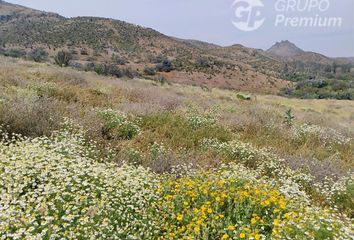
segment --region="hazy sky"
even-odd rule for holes
[[[189,39],[195,39],[223,45],[241,44],[250,47],[266,49],[277,41],[284,40],[290,40],[305,50],[318,52],[330,56],[354,56],[354,0],[263,0],[264,5],[260,10],[259,19],[265,19],[264,24],[258,29],[251,32],[245,32],[236,28],[231,22],[236,19],[235,14],[236,8],[240,10],[237,4],[233,6],[234,0],[87,0],[83,1],[75,0],[7,0],[8,2],[15,3],[42,10],[55,12],[67,17],[84,16],[97,16],[118,19],[155,29],[167,35]],[[275,28],[275,20],[279,14],[286,18],[301,17],[323,18],[336,17],[342,17],[342,25],[334,27],[298,27],[290,26],[290,19],[286,27],[283,22]],[[283,11],[286,1],[296,2],[300,8],[296,7],[294,12],[291,7],[288,11]],[[308,2],[321,3],[320,7],[304,8]],[[236,0],[244,2],[253,3],[261,0]],[[278,11],[274,8],[277,2]],[[246,13],[241,11],[241,15]]]

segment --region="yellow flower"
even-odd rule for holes
[[[246,237],[245,233],[240,233],[239,237],[242,239],[244,239]]]
[[[222,237],[222,239],[228,239],[229,237],[229,235],[228,234],[224,234]]]
[[[214,211],[210,208],[208,208],[207,212],[210,214],[214,213],[212,212]]]
[[[176,218],[178,221],[182,221],[183,219],[183,215],[182,214],[178,214]]]
[[[185,232],[186,228],[187,227],[183,226],[179,229],[180,234],[181,233]]]
[[[260,234],[256,234],[255,236],[255,240],[260,240],[261,239],[261,235]]]
[[[216,202],[220,202],[221,200],[221,198],[219,197],[217,197],[215,198]]]
[[[278,225],[279,227],[280,221],[281,220],[276,219],[273,221],[273,225],[277,227]]]
[[[226,198],[227,196],[227,194],[223,192],[221,194],[221,198]]]
[[[229,228],[228,229],[232,231],[235,230],[235,226],[231,225],[227,227]]]
[[[194,232],[197,234],[201,233],[200,232],[200,228],[201,227],[197,226],[194,228]]]
[[[251,224],[253,224],[253,225],[257,223],[257,222],[256,218],[252,218],[251,220]]]
[[[188,206],[190,204],[186,201],[185,200],[183,204],[185,205],[183,206]]]

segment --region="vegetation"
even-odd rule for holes
[[[173,70],[172,62],[168,60],[164,60],[161,62],[156,64],[156,71],[161,72],[169,72]]]
[[[20,58],[25,56],[27,52],[22,49],[5,49],[1,51],[0,51],[4,56],[16,58]]]
[[[353,234],[353,181],[354,129],[351,123],[353,102],[311,100],[307,105],[301,100],[262,96],[245,101],[233,91],[214,89],[206,91],[198,87],[165,84],[160,86],[153,81],[144,80],[128,81],[112,78],[107,66],[103,66],[102,76],[89,72],[58,68],[44,64],[1,57],[0,72],[0,186],[2,190],[0,214],[0,236],[6,239],[56,238],[77,239],[350,239]]]
[[[294,87],[283,89],[280,94],[284,96],[294,97],[301,98],[309,99],[313,98],[318,99],[329,99],[350,100],[354,100],[354,81],[336,80],[317,80],[311,79],[313,80],[305,80],[297,82]]]
[[[30,60],[32,60],[36,62],[41,62],[46,60],[48,56],[48,54],[45,50],[40,48],[35,48],[37,49],[33,49],[30,53],[27,54],[27,58]]]
[[[154,68],[148,67],[146,66],[144,69],[144,74],[149,75],[147,76],[152,76],[156,74],[156,72]]]
[[[61,67],[66,67],[68,66],[71,59],[71,55],[67,52],[63,51],[59,51],[55,57],[54,56],[55,63]]]
[[[292,109],[288,109],[290,110],[287,110],[285,114],[285,118],[284,122],[287,126],[292,127],[294,123],[295,117],[292,112]]]

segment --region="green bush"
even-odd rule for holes
[[[63,51],[59,51],[55,57],[54,56],[55,63],[61,67],[66,67],[68,66],[70,61],[72,58],[70,53]]]
[[[97,111],[97,115],[104,121],[104,125],[102,129],[102,133],[106,138],[111,139],[122,139],[126,140],[131,139],[135,136],[140,132],[140,129],[138,125],[134,122],[129,120],[127,116],[124,115],[124,114],[111,109],[107,109],[103,110]]]
[[[350,100],[354,100],[354,81],[344,80],[321,80],[312,79],[308,80],[303,80],[296,83],[294,87],[287,88],[280,90],[280,95],[288,97],[293,97],[307,99],[327,99]]]

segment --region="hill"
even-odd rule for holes
[[[59,49],[64,49],[72,53],[75,61],[84,65],[89,62],[111,62],[114,57],[123,62],[125,66],[143,73],[145,66],[151,67],[164,58],[170,59],[174,66],[174,72],[161,74],[166,78],[171,81],[215,87],[230,88],[250,91],[267,92],[275,92],[288,84],[275,74],[269,74],[259,71],[255,67],[236,57],[231,59],[219,54],[210,54],[208,45],[214,49],[214,53],[224,49],[218,46],[202,43],[197,44],[190,41],[177,39],[166,36],[156,31],[117,20],[91,17],[65,18],[58,15],[42,12],[2,2],[1,7],[0,43],[6,48],[18,48],[28,52],[36,48],[43,48],[52,58]],[[246,52],[242,52],[243,58],[252,57]]]
[[[270,49],[267,50],[267,52],[276,56],[283,57],[291,57],[304,53],[304,51],[296,46],[296,45],[286,40],[286,41],[277,42],[277,43],[273,45]]]
[[[91,70],[104,75],[126,76],[132,78],[138,76],[156,80],[202,86],[206,88],[215,87],[261,93],[278,93],[283,89],[292,89],[295,82],[314,79],[319,80],[333,79],[350,81],[354,79],[354,63],[343,58],[332,59],[316,53],[303,51],[287,40],[276,44],[267,51],[249,48],[238,44],[227,47],[222,47],[217,45],[194,40],[185,40],[167,36],[152,29],[143,27],[112,19],[93,17],[84,17],[66,18],[54,13],[47,13],[0,1],[0,54],[15,57],[24,57],[38,61],[53,60],[54,56],[60,51],[64,50],[72,56],[70,63],[72,67],[87,71]],[[347,99],[351,99],[353,94],[349,92],[340,95]],[[321,94],[325,97],[336,97],[336,94]],[[319,95],[308,94],[309,97],[319,97]],[[344,82],[345,89],[349,82]]]
[[[299,61],[297,62],[310,63],[315,63],[331,65],[335,62],[335,59],[332,59],[321,54],[320,54],[313,52],[307,52],[301,49],[294,44],[287,40],[279,42],[276,43],[270,48],[266,51],[269,54],[284,61],[294,62]],[[348,61],[344,61],[344,58],[343,60],[344,63],[349,63]]]

